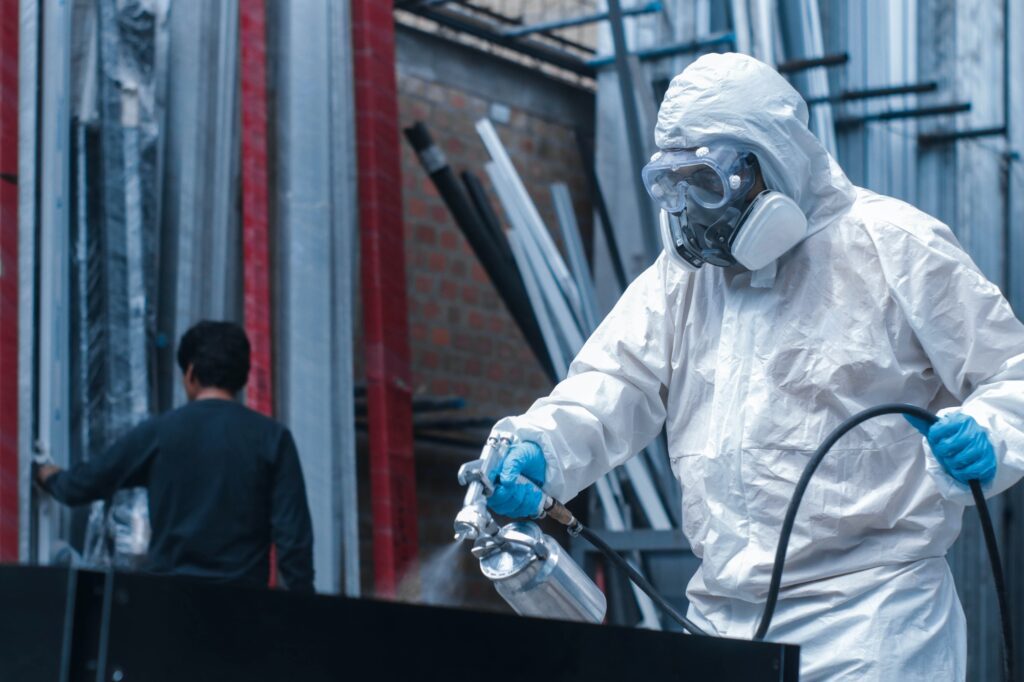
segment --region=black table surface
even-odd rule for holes
[[[0,682],[62,681],[163,682],[214,680],[392,680],[477,679],[493,682],[531,680],[636,680],[797,681],[799,647],[518,617],[507,615],[370,600],[229,587],[127,573],[103,573],[62,568],[0,565]]]

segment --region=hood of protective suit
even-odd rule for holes
[[[728,53],[703,55],[672,80],[659,110],[654,140],[660,150],[690,148],[729,142],[748,148],[757,155],[767,187],[788,196],[796,202],[808,219],[810,234],[822,229],[848,210],[855,199],[855,190],[839,166],[808,127],[808,108],[801,95],[773,68],[747,55]]]

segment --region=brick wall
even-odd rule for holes
[[[415,392],[436,395],[457,395],[467,398],[467,412],[482,416],[502,416],[505,412],[523,409],[549,385],[516,326],[408,144],[403,147],[403,197],[406,226],[407,266],[411,284],[409,294]],[[483,177],[483,163],[489,159],[474,130],[474,121],[486,115],[489,103],[484,99],[449,87],[411,77],[399,78],[400,116],[403,127],[424,120],[456,171],[468,169]],[[546,198],[547,184],[570,176],[566,157],[572,143],[571,131],[515,110],[508,125],[496,126],[546,219],[553,221]]]
[[[418,395],[463,397],[467,406],[456,415],[498,418],[521,412],[551,387],[518,329],[413,152],[402,139],[402,186],[414,391]],[[399,30],[398,73],[400,123],[403,128],[423,120],[456,173],[470,169],[485,183],[498,216],[505,219],[483,167],[489,158],[475,131],[474,122],[498,109],[492,120],[543,219],[560,244],[559,230],[549,192],[550,182],[566,182],[570,188],[585,244],[591,240],[591,211],[575,139],[575,127],[593,130],[592,95],[510,63],[413,32]],[[451,521],[463,497],[455,477],[459,464],[480,454],[478,449],[440,447],[416,443],[416,466],[421,562],[425,567],[431,555],[451,542]],[[454,602],[480,608],[506,609],[466,551],[459,554],[456,574],[450,581]],[[370,539],[369,489],[364,480],[360,486],[363,541]],[[363,552],[364,587],[372,586],[370,548],[367,544]]]

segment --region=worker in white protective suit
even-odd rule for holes
[[[644,448],[665,426],[672,469],[682,486],[683,530],[701,564],[688,586],[689,618],[715,635],[750,639],[762,613],[781,524],[796,483],[811,454],[833,428],[857,411],[883,403],[906,402],[938,411],[942,418],[924,440],[902,417],[876,418],[846,434],[820,466],[803,500],[789,547],[780,600],[767,639],[800,644],[803,680],[962,680],[966,672],[966,624],[945,555],[960,532],[963,509],[973,499],[963,481],[980,477],[989,496],[1004,491],[1024,473],[1024,329],[997,288],[985,279],[945,225],[907,204],[854,186],[807,127],[807,103],[775,70],[739,53],[702,56],[672,81],[659,112],[655,138],[660,152],[644,171],[646,186],[660,206],[666,251],[630,287],[576,357],[565,380],[524,414],[500,421],[494,429],[512,432],[519,442],[503,461],[490,507],[507,516],[531,516],[540,490],[566,501]]]

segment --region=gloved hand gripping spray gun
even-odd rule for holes
[[[464,503],[454,522],[455,540],[473,540],[472,554],[480,561],[481,570],[508,604],[520,615],[598,623],[603,621],[606,610],[606,598],[596,585],[552,537],[543,533],[536,523],[529,521],[514,522],[499,528],[487,509],[486,498],[495,490],[490,478],[514,440],[510,434],[495,432],[488,438],[479,459],[463,464],[458,473],[459,483],[467,487]],[[571,534],[577,534],[582,526],[564,506],[546,494],[535,518],[549,516],[566,526]]]

